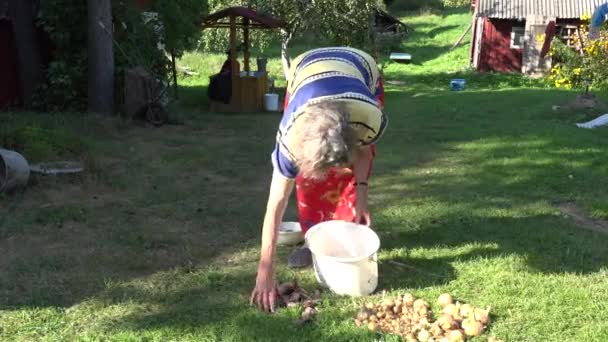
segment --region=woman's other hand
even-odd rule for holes
[[[250,302],[255,305],[261,310],[267,312],[275,312],[278,297],[276,284],[273,273],[272,267],[260,265],[258,270],[255,287],[252,292]]]
[[[368,205],[367,184],[360,184],[356,186],[356,190],[357,194],[355,208],[355,223],[362,224],[370,227],[372,223]]]

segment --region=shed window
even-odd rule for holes
[[[577,25],[566,24],[562,25],[557,25],[557,37],[565,44],[570,47],[575,47],[575,37],[579,35],[579,28]]]
[[[510,47],[513,49],[520,49],[524,47],[524,43],[525,29],[524,27],[513,27],[512,29],[511,36],[511,40]]]

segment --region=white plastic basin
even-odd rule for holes
[[[301,228],[300,224],[297,222],[282,222],[279,227],[279,234],[277,239],[277,243],[281,245],[292,245],[297,244],[303,241],[304,239]]]
[[[335,220],[323,222],[314,226],[307,232],[305,237],[307,245],[312,252],[314,269],[317,280],[338,295],[360,296],[368,295],[375,291],[378,283],[378,262],[377,255],[380,245],[380,241],[377,235],[373,230],[366,226],[344,221]]]

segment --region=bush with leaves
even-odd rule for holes
[[[557,39],[553,40],[549,54],[552,56],[554,64],[548,77],[548,81],[557,88],[573,89],[572,88],[582,89],[589,84],[594,88],[608,90],[608,69],[605,64],[608,59],[608,27],[604,27],[600,32],[598,38],[594,40],[589,40],[588,29],[588,16],[582,18],[581,34],[582,40],[575,38],[574,43],[575,49],[569,47],[561,41]]]
[[[47,32],[52,43],[52,60],[49,64],[46,74],[46,81],[39,87],[33,102],[34,107],[43,110],[58,110],[63,109],[82,110],[86,108],[87,80],[87,1],[63,0],[54,1],[42,1],[40,5],[40,15],[37,23]]]
[[[146,22],[141,12],[134,6],[134,1],[128,0],[112,1],[114,30],[113,34],[115,61],[117,98],[122,99],[124,75],[124,71],[130,67],[141,65],[159,78],[165,79],[169,71],[170,62],[165,51],[173,52],[179,57],[183,52],[195,48],[200,34],[199,24],[205,12],[206,1],[196,0],[155,0],[149,11],[158,13],[157,18]],[[42,1],[39,22],[43,29],[48,32],[54,47],[51,62],[46,73],[46,81],[38,91],[35,105],[40,110],[67,110],[82,111],[86,109],[87,97],[87,5],[86,1],[70,0],[55,0],[53,1]],[[162,32],[158,32],[158,27],[162,27]]]
[[[445,7],[466,7],[471,5],[471,0],[443,0],[443,3]]]
[[[251,36],[251,43],[262,50],[269,45],[270,40],[281,41],[284,72],[288,69],[289,63],[287,48],[291,40],[296,38],[307,37],[314,39],[317,47],[332,45],[343,45],[362,48],[369,51],[373,50],[373,15],[377,7],[385,8],[382,0],[345,0],[341,1],[325,0],[319,0],[312,2],[305,0],[209,0],[209,11],[213,12],[231,6],[250,6],[260,13],[270,15],[284,20],[287,26],[280,30],[253,30]],[[202,38],[203,49],[216,52],[228,49],[228,31],[220,29],[209,29],[204,31]],[[242,42],[242,37],[239,29],[237,38]]]

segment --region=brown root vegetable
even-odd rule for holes
[[[413,333],[409,332],[411,333],[406,334],[405,338],[407,342],[416,342],[418,341],[416,337]]]
[[[420,318],[419,323],[423,325],[430,325],[430,323],[428,317],[424,316]]]
[[[302,298],[301,292],[295,291],[294,292],[293,291],[289,297],[289,302],[300,302],[300,301]]]
[[[449,304],[452,304],[453,302],[453,298],[450,294],[446,293],[442,293],[438,298],[438,303],[442,308]]]
[[[287,295],[291,295],[297,288],[297,283],[295,282],[287,282],[280,284],[277,288],[278,294],[281,296]]]
[[[429,330],[432,335],[437,338],[443,336],[443,329],[436,323],[434,323]]]
[[[453,316],[458,314],[458,310],[459,311],[456,305],[454,304],[447,304],[443,309],[443,313],[446,314]]]
[[[446,314],[442,314],[437,320],[438,325],[445,331],[447,331],[453,329],[457,324],[456,320],[454,319],[452,315]]]
[[[418,313],[414,313],[413,315],[412,313],[412,321],[417,323],[419,322],[421,317],[420,316]]]
[[[377,331],[378,329],[378,325],[374,322],[369,322],[367,326],[370,331]]]
[[[372,303],[366,303],[365,306],[365,308],[369,310],[373,310],[374,308],[374,304]]]
[[[428,341],[431,337],[431,333],[427,330],[425,329],[421,329],[416,336],[417,338],[420,342],[424,342]]]
[[[357,315],[357,319],[361,320],[362,321],[367,320],[369,318],[370,314],[367,310],[361,310]]]
[[[464,331],[464,333],[468,336],[478,336],[482,334],[483,332],[483,324],[473,319],[467,319],[462,322],[462,327]]]
[[[316,309],[315,309],[311,307],[306,307],[303,312],[300,319],[296,320],[295,324],[298,326],[302,326],[308,322],[312,320],[313,316],[317,313]]]
[[[466,337],[463,331],[459,329],[455,329],[457,330],[451,330],[446,332],[446,337],[448,337],[449,341],[452,342],[464,342],[466,339]]]
[[[423,306],[419,308],[417,312],[419,316],[423,317],[427,317],[430,313],[430,310],[425,306]]]
[[[454,315],[453,316],[454,320],[459,324],[461,323],[464,318],[458,313]]]
[[[358,319],[355,319],[354,321],[356,326],[359,327],[362,325],[362,321]]]
[[[473,313],[474,309],[474,308],[472,305],[468,304],[464,304],[460,306],[459,313],[463,318],[469,318],[469,316]]]
[[[409,293],[407,293],[403,295],[402,300],[404,304],[408,306],[412,306],[413,304],[416,299],[413,294]]]
[[[280,298],[281,303],[285,305],[289,305],[290,301],[290,296],[288,295],[281,295]]]
[[[478,308],[474,308],[474,319],[479,322],[485,325],[489,324],[490,320],[489,311],[489,309],[486,310]]]
[[[430,306],[427,301],[426,301],[422,299],[418,299],[414,301],[413,305],[414,311],[418,311],[420,308],[425,307],[428,309]]]

